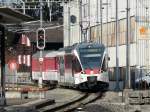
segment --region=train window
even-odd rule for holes
[[[64,61],[63,57],[60,57],[59,63],[60,75],[64,75]]]
[[[91,69],[95,68],[99,68],[102,62],[102,59],[104,51],[105,50],[104,47],[97,47],[90,46],[90,47],[85,48],[81,48],[79,49],[80,55],[80,57],[81,63],[84,69],[90,68]]]
[[[101,59],[102,61],[100,54],[93,54],[95,55],[91,54],[82,54],[80,57],[81,63],[84,69],[90,68],[91,69],[95,68],[99,68],[101,64]]]
[[[72,60],[72,56],[70,55],[66,55],[65,58],[65,67],[66,69],[70,69],[71,67]]]
[[[79,49],[80,53],[102,53],[104,50],[105,49],[95,48],[81,48]]]
[[[107,71],[107,62],[105,58],[104,59],[102,65],[102,69],[103,71]]]
[[[72,61],[73,74],[74,73],[76,73],[81,71],[82,70],[79,62],[77,58],[74,58]]]

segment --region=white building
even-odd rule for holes
[[[101,11],[100,8],[101,7],[100,2],[101,0],[82,0],[82,2],[81,4],[81,0],[74,0],[69,3],[64,5],[64,36],[65,34],[64,42],[64,46],[71,45],[74,43],[81,41],[81,31],[80,33],[81,27],[80,29],[81,21],[83,26],[88,26],[88,28],[95,25],[100,24],[101,20],[101,16],[102,14],[102,19],[103,23],[110,22],[110,21],[114,21],[115,17],[115,0],[102,0],[103,4],[102,2],[102,13],[99,11]],[[118,0],[118,15],[119,19],[125,18],[126,16],[126,0]],[[135,15],[136,11],[134,10],[136,9],[135,6],[136,0],[131,0],[131,5],[130,3],[131,9],[131,15]],[[74,16],[76,20],[75,22],[71,22],[74,21],[70,18],[73,17]],[[80,5],[82,4],[82,6]],[[82,19],[81,17],[82,15]],[[70,23],[69,21],[70,19]],[[70,14],[70,17],[69,16]],[[71,41],[68,41],[69,40]]]
[[[108,53],[110,58],[109,65],[112,75],[110,76],[112,80],[115,80],[114,71],[113,67],[114,68],[116,67],[116,63],[115,32],[115,26],[116,8],[115,1],[117,0],[102,0],[102,5],[100,5],[101,0],[81,0],[74,0],[67,4],[64,4],[64,46],[73,45],[71,44],[83,41],[90,40],[98,42],[101,42],[107,46],[108,46]],[[142,67],[143,66],[147,69],[149,69],[150,61],[150,43],[149,39],[150,39],[149,31],[150,1],[146,0],[129,0],[130,4],[131,26],[131,31],[130,42],[131,40],[130,49],[130,57],[131,75],[135,75],[132,77],[138,77],[137,68],[138,66]],[[125,77],[126,57],[126,9],[127,5],[126,4],[126,0],[118,0],[118,12],[119,26],[118,24],[119,30],[119,49],[118,54],[119,58],[120,76],[120,80],[121,80]],[[84,31],[83,29],[81,33],[81,24],[83,28],[84,26]],[[101,21],[103,24],[102,28],[101,26]],[[83,38],[86,37],[87,34],[87,38]],[[86,32],[87,30],[87,33],[83,33]],[[101,9],[102,6],[102,11]]]

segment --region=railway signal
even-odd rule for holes
[[[43,28],[39,28],[37,31],[37,48],[41,50],[45,48],[45,29]]]

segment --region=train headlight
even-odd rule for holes
[[[100,68],[99,73],[101,73],[101,69]]]
[[[91,71],[90,70],[90,74],[93,74],[95,72]]]
[[[85,71],[81,71],[81,74],[85,74]]]

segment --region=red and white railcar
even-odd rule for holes
[[[79,88],[82,89],[93,89],[98,88],[107,89],[109,85],[109,81],[107,67],[107,60],[106,49],[104,45],[96,43],[88,42],[90,43],[82,43],[74,44],[74,45],[63,48],[57,51],[53,51],[43,53],[43,57],[44,57],[42,65],[41,63],[42,68],[41,68],[40,67],[39,56],[33,56],[32,63],[32,76],[33,80],[38,80],[42,73],[42,79],[45,81],[50,81],[48,82],[56,81],[58,85],[73,87]],[[43,71],[41,72],[40,73],[40,69]]]
[[[40,54],[38,51],[34,56],[33,54],[32,61],[32,79],[34,80],[38,80],[41,76],[44,82],[45,81],[57,81],[58,79],[57,74],[58,66],[56,56],[57,52],[53,51],[44,51],[43,54],[43,59],[42,63],[40,59],[39,61]]]
[[[102,44],[95,43],[91,42],[84,42],[82,43],[78,43],[71,46],[66,47],[59,50],[59,53],[57,53],[58,63],[59,67],[58,72],[58,84],[61,85],[65,86],[78,87],[81,89],[108,89],[109,84],[109,80],[107,66],[107,60],[106,47]]]

